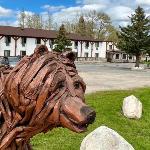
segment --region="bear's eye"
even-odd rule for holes
[[[63,89],[65,86],[64,81],[60,81],[62,82],[59,82],[57,87],[60,89]]]
[[[74,85],[75,89],[79,89],[80,87],[80,83],[79,82],[75,82]]]

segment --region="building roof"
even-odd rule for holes
[[[0,36],[10,36],[27,37],[35,38],[52,39],[56,39],[58,32],[59,31],[49,30],[38,29],[28,28],[15,27],[7,26],[0,26]],[[95,42],[102,41],[104,40],[100,40],[94,39],[90,37],[84,37],[77,34],[71,33],[68,35],[70,40],[87,41]]]

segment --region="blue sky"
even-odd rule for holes
[[[0,0],[0,4],[3,8],[4,7],[11,9],[16,10],[24,9],[28,11],[32,11],[38,13],[39,13],[43,10],[42,9],[41,10],[42,6],[47,5],[56,6],[60,6],[62,5],[68,7],[74,6],[76,5],[76,1],[74,0]]]
[[[19,12],[24,9],[26,13],[38,13],[42,15],[45,15],[48,10],[49,10],[52,15],[54,22],[58,22],[59,23],[67,21],[73,21],[76,17],[78,15],[82,13],[87,12],[91,10],[96,10],[98,11],[107,13],[112,19],[113,24],[117,25],[115,26],[122,25],[127,25],[129,21],[128,16],[130,16],[138,5],[142,6],[145,10],[147,16],[150,15],[150,0],[0,0],[0,25],[8,25],[17,26],[18,24],[17,20]]]

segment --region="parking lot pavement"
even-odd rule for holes
[[[141,87],[145,87],[150,86],[150,70],[136,71],[132,71],[130,68],[135,65],[133,64],[122,64],[116,63],[118,64],[113,63],[113,64],[108,63],[105,63],[101,64],[78,64],[77,67],[79,74],[84,80],[87,85],[87,88],[86,93],[88,93],[105,90],[112,90],[129,89]]]

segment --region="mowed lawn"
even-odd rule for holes
[[[32,145],[34,150],[79,150],[82,139],[89,133],[98,127],[102,125],[105,125],[113,129],[119,133],[122,136],[130,143],[131,143],[136,150],[150,150],[150,88],[142,88],[144,89],[139,89],[124,91],[111,91],[99,92],[87,95],[86,96],[86,101],[89,105],[95,109],[97,115],[94,123],[88,127],[88,131],[85,133],[80,134],[74,133],[70,131],[67,129],[60,128],[54,129],[45,134],[39,134],[34,137],[31,142]],[[143,114],[141,119],[139,120],[133,120],[125,118],[122,114],[122,110],[121,109],[124,96],[125,97],[130,95],[133,94],[140,99],[143,105]]]

